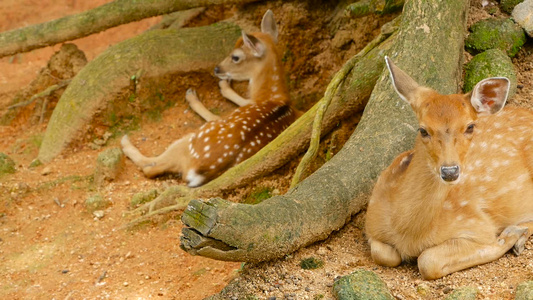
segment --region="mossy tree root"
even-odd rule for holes
[[[111,47],[88,64],[74,77],[58,102],[49,122],[38,156],[39,160],[44,163],[48,162],[62,152],[65,147],[82,132],[83,127],[91,121],[99,110],[104,110],[111,100],[124,89],[129,88],[131,75],[140,74],[145,77],[153,77],[182,72],[186,72],[203,70],[211,72],[212,68],[233,48],[235,42],[240,35],[241,30],[236,24],[221,22],[209,26],[192,28],[153,30],[127,40]]]
[[[352,215],[364,207],[377,176],[399,153],[412,147],[416,129],[416,121],[410,108],[398,98],[392,87],[387,74],[383,73],[377,83],[359,125],[341,151],[322,167],[283,196],[276,196],[255,205],[233,203],[217,198],[205,202],[197,200],[192,200],[182,215],[182,220],[187,227],[182,230],[181,247],[192,254],[223,260],[256,262],[281,257],[302,247],[325,238],[333,231],[341,228]],[[421,82],[445,93],[456,92],[460,81],[463,44],[468,4],[467,0],[440,1],[436,0],[414,0],[406,3],[399,32],[389,53],[396,63]]]
[[[88,11],[54,20],[45,23],[33,25],[22,28],[0,33],[0,57],[6,56],[35,49],[53,45],[63,42],[87,36],[116,26],[145,19],[151,17],[188,9],[198,7],[223,4],[232,4],[253,2],[258,0],[199,0],[195,1],[177,0],[116,0]]]

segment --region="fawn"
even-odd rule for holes
[[[387,65],[394,88],[401,98],[410,104],[419,122],[419,133],[416,138],[414,149],[400,154],[379,177],[368,204],[366,219],[366,234],[370,245],[372,258],[378,264],[391,267],[398,266],[402,261],[418,257],[418,266],[423,279],[436,279],[457,271],[496,260],[512,248],[517,255],[524,250],[524,246],[533,229],[533,150],[531,146],[533,139],[533,112],[524,109],[514,108],[502,109],[507,99],[510,83],[507,78],[500,77],[484,79],[477,84],[471,93],[463,94],[442,95],[429,88],[418,85],[412,78],[386,58]]]
[[[296,112],[291,106],[280,57],[275,48],[278,32],[273,14],[269,9],[262,18],[261,32],[250,34],[243,32],[234,49],[214,70],[215,75],[221,79],[219,84],[223,96],[240,106],[224,119],[214,115],[199,101],[194,90],[189,89],[186,94],[186,99],[193,110],[208,122],[197,130],[172,143],[161,155],[154,157],[146,157],[124,136],[121,142],[123,151],[149,178],[168,172],[179,173],[184,177],[190,187],[197,187],[215,178],[231,167],[249,158],[276,137],[297,118]],[[252,99],[245,99],[232,90],[227,80],[231,79],[240,81],[249,80],[249,91]]]

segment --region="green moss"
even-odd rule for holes
[[[243,203],[250,204],[257,204],[267,199],[272,197],[272,188],[266,187],[261,187],[257,188],[244,199]]]
[[[471,32],[465,41],[465,46],[468,52],[475,54],[491,49],[499,49],[505,52],[510,57],[514,57],[522,47],[526,41],[526,37],[522,28],[510,19],[499,19],[489,18],[478,22],[471,26]]]
[[[324,263],[323,261],[314,257],[310,257],[308,258],[302,259],[300,263],[300,267],[305,270],[316,269],[323,267]]]
[[[333,288],[333,293],[337,300],[354,300],[359,299],[364,300],[368,299],[379,300],[391,300],[395,299],[390,293],[385,283],[373,272],[360,269],[347,276],[344,276],[335,282]]]
[[[511,14],[513,10],[516,5],[523,2],[525,0],[500,0],[500,6],[501,10],[509,14]]]
[[[1,177],[8,174],[12,174],[16,172],[15,163],[9,156],[4,153],[0,153],[0,177]]]
[[[462,287],[455,290],[449,295],[444,299],[446,300],[475,300],[478,292],[477,288],[473,287]]]
[[[91,213],[97,210],[102,210],[112,205],[112,202],[98,194],[95,194],[86,199],[85,204],[87,211]]]
[[[533,281],[526,281],[519,284],[516,289],[515,300],[526,300],[533,299]]]
[[[155,199],[159,195],[159,191],[157,189],[153,189],[146,192],[143,192],[134,194],[130,202],[130,208],[134,208],[140,205],[151,201]]]
[[[468,92],[472,90],[477,83],[482,80],[489,77],[507,77],[511,82],[509,97],[510,98],[515,95],[517,81],[513,63],[512,63],[511,59],[500,50],[496,49],[491,49],[477,55],[468,63],[465,66],[464,92]]]

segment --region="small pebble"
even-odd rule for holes
[[[100,219],[104,217],[104,211],[102,210],[96,210],[98,211],[94,211],[93,214],[96,218]]]
[[[48,166],[47,166],[43,168],[41,172],[41,175],[45,176],[50,174],[51,172],[51,168]]]

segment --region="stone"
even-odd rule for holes
[[[395,299],[391,294],[386,285],[375,273],[367,270],[359,269],[349,275],[343,276],[333,284],[333,294],[337,300],[356,300],[360,299],[389,300]]]
[[[98,155],[94,177],[95,182],[100,185],[107,181],[113,181],[117,176],[121,170],[123,166],[124,162],[124,155],[121,149],[117,147],[113,147],[105,150]]]
[[[510,19],[501,19],[489,18],[477,22],[470,27],[471,32],[465,41],[465,47],[467,51],[474,55],[490,49],[499,49],[505,52],[510,57],[514,57],[527,40],[523,29],[517,24]]]
[[[525,0],[524,2],[517,4],[514,8],[512,12],[512,16],[515,22],[519,24],[525,31],[529,35],[527,36],[533,37],[533,0]]]
[[[526,281],[521,283],[517,286],[515,296],[515,300],[524,300],[533,299],[533,281]]]
[[[515,6],[520,3],[524,1],[525,0],[500,0],[500,9],[505,12],[509,14],[511,14]]]
[[[103,210],[108,207],[112,205],[112,203],[110,200],[106,199],[100,195],[99,194],[95,194],[86,199],[85,204],[86,209],[89,213],[93,213],[96,211]]]
[[[134,194],[130,202],[130,208],[134,208],[142,204],[149,202],[153,200],[159,195],[159,191],[157,189],[153,189],[146,192],[142,192]]]
[[[12,174],[16,172],[15,163],[9,156],[4,153],[0,153],[0,177],[8,174]]]
[[[468,286],[470,287],[461,287],[456,289],[445,298],[445,300],[475,300],[478,292],[477,288]]]
[[[503,52],[497,49],[491,49],[477,55],[469,62],[465,66],[464,92],[470,92],[476,84],[483,79],[490,77],[507,77],[511,83],[510,87],[509,98],[512,98],[516,92],[517,81],[514,66],[510,58]]]

